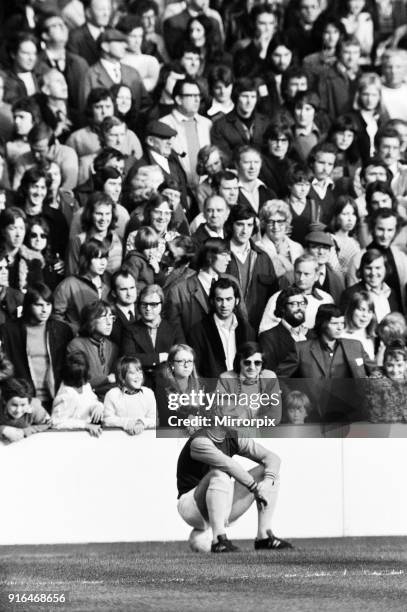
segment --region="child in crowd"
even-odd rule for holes
[[[43,407],[37,398],[33,398],[31,385],[23,379],[9,378],[2,386],[2,393],[0,415],[0,436],[11,442],[15,442],[35,433],[38,433],[49,429],[51,422],[49,415]]]
[[[377,333],[379,344],[376,354],[376,361],[379,366],[383,365],[384,354],[387,347],[395,340],[400,340],[405,344],[407,340],[407,327],[406,320],[402,313],[398,312],[390,312],[381,320],[377,328]]]
[[[407,350],[403,341],[399,339],[391,342],[385,349],[383,363],[383,371],[375,373],[370,382],[366,396],[368,417],[369,422],[380,423],[407,422]]]
[[[140,434],[146,429],[154,429],[156,425],[156,401],[153,391],[143,385],[143,371],[140,361],[136,358],[124,356],[118,360],[116,371],[116,379],[119,385],[106,393],[104,404],[104,425],[123,428],[129,435]]]
[[[98,399],[89,382],[89,364],[86,355],[83,351],[77,350],[68,354],[66,358],[63,376],[63,381],[53,402],[52,425],[54,429],[85,429],[93,436],[98,437],[102,432],[101,424],[103,415],[103,404]]]
[[[311,411],[311,404],[307,395],[300,391],[291,391],[287,396],[285,402],[285,408],[288,422],[295,425],[303,425],[307,420],[307,418]]]

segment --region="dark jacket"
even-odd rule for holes
[[[97,62],[99,58],[99,50],[98,43],[91,35],[86,23],[78,28],[71,29],[67,46],[67,50],[72,53],[84,59],[89,66]]]
[[[295,351],[295,341],[286,327],[280,322],[278,325],[261,333],[259,336],[259,342],[265,355],[264,367],[271,370],[275,371],[280,363],[284,361],[288,354]]]
[[[215,121],[211,133],[212,144],[219,146],[229,158],[232,158],[234,151],[239,147],[243,145],[252,145],[260,149],[263,144],[263,139],[264,133],[269,123],[269,118],[255,111],[253,124],[250,133],[240,120],[235,110],[231,112]]]
[[[333,121],[338,116],[351,110],[352,105],[357,86],[358,78],[355,78],[352,82],[348,77],[344,68],[337,64],[321,76],[318,85],[318,91],[321,102],[321,108],[326,111]]]
[[[0,300],[0,324],[5,323],[11,319],[17,319],[18,308],[22,306],[24,297],[24,294],[19,290],[11,287],[7,287],[4,297]]]
[[[4,101],[10,104],[14,104],[18,100],[28,95],[26,87],[24,82],[19,77],[16,73],[9,69],[6,73],[6,78],[4,86]],[[33,72],[33,77],[35,86],[37,91],[39,91],[39,87],[37,79],[35,74]]]
[[[208,382],[208,387],[212,387],[216,386],[217,379],[221,373],[227,371],[226,358],[221,339],[212,313],[210,313],[190,329],[187,335],[188,344],[194,348],[196,355],[196,366],[199,376],[210,379]],[[236,347],[247,341],[256,339],[253,329],[244,319],[237,317],[238,321],[238,325],[235,331],[236,337]]]
[[[30,382],[34,390],[34,383],[32,379],[28,359],[26,346],[27,342],[27,336],[26,327],[24,321],[20,319],[17,321],[11,321],[0,326],[0,335],[5,353],[13,364],[15,377],[24,379]],[[47,343],[49,348],[51,364],[55,383],[56,392],[61,383],[63,367],[67,346],[74,336],[69,325],[54,319],[49,319],[46,325],[47,335]]]
[[[165,20],[163,24],[163,34],[166,48],[171,58],[178,58],[181,54],[182,44],[186,37],[187,24],[192,16],[186,8],[182,12]],[[211,17],[209,17],[215,34],[221,39],[220,27],[217,21]]]
[[[254,329],[258,330],[259,324],[264,311],[265,305],[270,297],[274,293],[279,289],[277,277],[273,264],[269,256],[265,252],[255,245],[251,244],[249,280],[244,298],[248,313],[248,320]],[[231,260],[226,271],[236,278],[241,286],[238,264],[235,255],[231,252]]]

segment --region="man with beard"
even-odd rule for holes
[[[277,367],[287,356],[291,352],[295,352],[295,343],[306,339],[303,326],[305,319],[305,311],[307,304],[307,298],[297,286],[293,285],[280,292],[276,302],[275,316],[281,319],[278,325],[260,334],[259,338],[259,342],[265,355],[264,364],[265,368],[275,371]]]

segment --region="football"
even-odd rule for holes
[[[194,528],[191,532],[188,540],[190,548],[193,552],[202,553],[206,553],[210,552],[211,548],[212,537],[212,533],[210,528],[203,530],[196,529]]]

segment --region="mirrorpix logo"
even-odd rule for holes
[[[185,409],[191,408],[191,412],[199,412],[199,415],[186,418],[175,414],[170,416],[168,420],[169,425],[173,427],[185,426],[202,427],[218,426],[229,427],[273,427],[277,425],[274,418],[267,416],[267,408],[275,407],[279,405],[281,401],[280,393],[225,393],[218,391],[208,393],[202,390],[193,390],[188,393],[170,393],[168,399],[168,410],[186,413]]]

